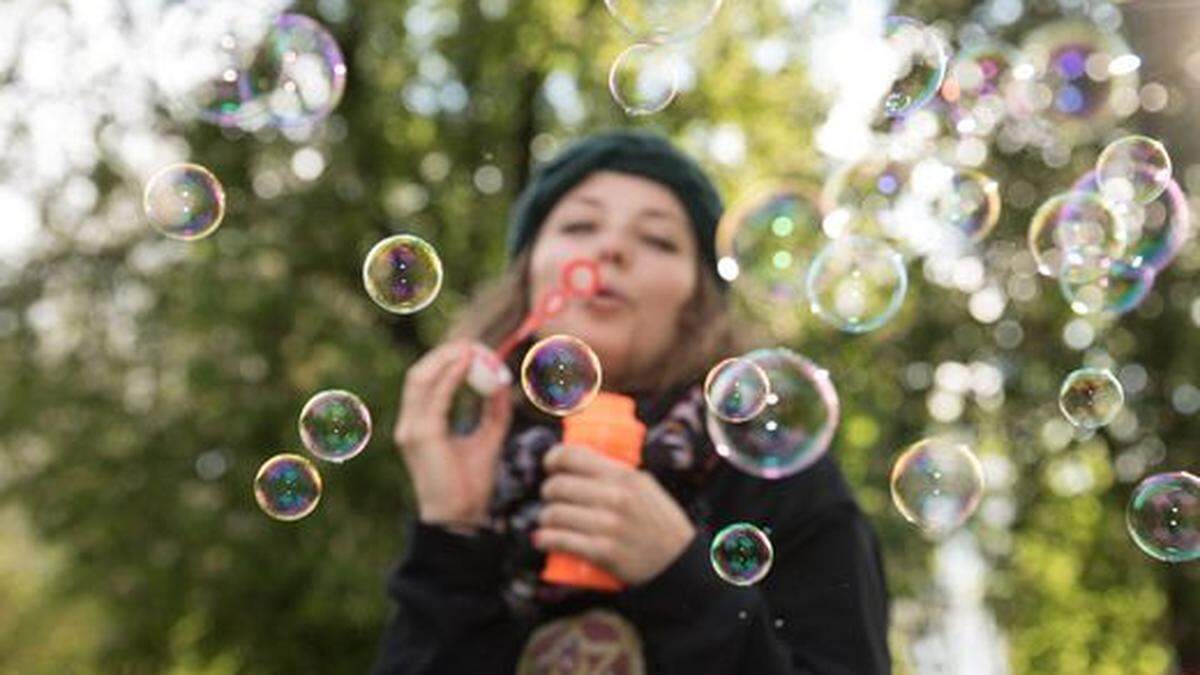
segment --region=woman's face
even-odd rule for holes
[[[586,302],[570,302],[561,314],[547,322],[538,333],[543,336],[556,333],[572,334],[589,344],[601,360],[606,388],[614,388],[655,366],[676,342],[676,329],[681,310],[691,298],[697,286],[697,247],[684,207],[669,188],[651,180],[612,171],[596,171],[562,197],[547,216],[533,246],[531,257],[531,307],[548,290],[558,286],[562,264],[579,256],[599,262],[601,291]]]

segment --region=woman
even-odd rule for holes
[[[612,131],[580,142],[540,169],[515,206],[509,241],[514,264],[500,286],[471,306],[453,340],[425,355],[407,374],[395,436],[413,483],[418,512],[408,531],[408,551],[388,585],[399,610],[387,628],[375,672],[383,673],[888,673],[886,593],[877,542],[831,457],[796,475],[772,482],[741,473],[716,455],[704,429],[704,403],[699,383],[713,363],[740,350],[728,320],[723,283],[716,274],[714,238],[722,202],[697,165],[658,136]],[[561,426],[502,389],[487,399],[476,428],[464,437],[451,431],[452,402],[470,364],[473,339],[493,346],[519,323],[535,299],[557,283],[562,263],[581,256],[599,262],[603,288],[589,301],[572,304],[538,332],[574,334],[591,346],[601,360],[605,389],[636,396],[638,418],[648,426],[641,468],[628,467],[585,448],[561,446]],[[744,521],[769,527],[776,558],[769,574],[755,587],[732,586],[715,575],[707,555],[713,533],[726,525]],[[626,585],[622,592],[603,594],[540,582],[546,552],[569,553],[606,569]]]

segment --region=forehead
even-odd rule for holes
[[[679,222],[680,226],[686,226],[687,216],[684,206],[670,188],[656,181],[631,174],[605,170],[594,172],[566,193],[559,201],[554,210],[564,207],[590,208],[610,212],[616,215],[626,213],[631,215],[646,212]]]

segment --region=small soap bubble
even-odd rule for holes
[[[1128,232],[1123,220],[1113,211],[1111,204],[1094,193],[1074,190],[1053,196],[1040,206],[1030,224],[1027,239],[1029,249],[1041,274],[1052,277],[1064,276],[1072,283],[1085,283],[1102,277],[1126,251]]]
[[[637,39],[655,43],[684,40],[695,36],[710,24],[722,5],[723,0],[605,0],[606,9],[616,20],[623,27]]]
[[[286,453],[273,456],[261,465],[254,480],[254,492],[256,500],[263,512],[276,520],[291,521],[302,519],[315,509],[321,497],[323,486],[321,477],[315,466],[307,459],[297,454]]]
[[[221,224],[225,211],[225,192],[219,180],[205,167],[189,163],[178,163],[166,166],[155,173],[146,184],[143,195],[143,210],[151,225],[165,236],[184,241],[192,241],[204,238],[214,233]]]
[[[802,301],[804,297],[804,271],[811,260],[806,251],[813,250],[823,239],[821,231],[821,213],[812,190],[786,185],[771,185],[753,191],[727,211],[718,225],[717,245],[720,255],[735,271],[725,275],[742,294],[775,312],[780,305],[788,306]]]
[[[740,357],[758,365],[766,375],[770,386],[766,407],[750,420],[737,424],[722,420],[710,411],[706,416],[707,428],[717,453],[741,471],[760,478],[777,479],[798,473],[816,463],[827,451],[839,421],[840,405],[837,393],[827,371],[802,356],[783,348],[757,350]]]
[[[966,444],[945,438],[930,438],[918,442],[908,447],[894,463],[890,476],[891,493],[894,504],[903,517],[933,537],[940,537],[961,526],[976,510],[982,498],[984,487],[984,477],[981,464]]]
[[[927,26],[911,18],[902,16],[890,16],[885,20],[884,38],[889,50],[893,69],[893,84],[883,101],[883,112],[890,117],[903,117],[928,103],[938,91],[945,77],[948,59],[945,47],[938,35]]]
[[[1127,530],[1135,543],[1144,553],[1162,562],[1177,563],[1200,560],[1200,478],[1186,471],[1159,474],[1147,477],[1133,491],[1126,513]]]
[[[530,402],[543,411],[556,416],[567,416],[580,411],[592,402],[600,388],[602,378],[600,361],[592,349],[582,341],[569,335],[553,335],[541,340],[531,347],[524,358],[521,369],[521,385]]]
[[[1071,372],[1064,380],[1059,391],[1059,406],[1066,419],[1077,427],[1088,430],[1095,430],[1112,422],[1123,407],[1125,397],[1123,389],[1118,379],[1108,370],[1086,367]]]
[[[356,456],[368,445],[372,430],[372,422],[369,410],[360,398],[351,392],[340,390],[327,390],[314,395],[305,405],[300,414],[298,423],[300,436],[304,445],[313,455],[330,462],[341,463]]]
[[[724,421],[735,423],[745,422],[754,418],[767,406],[770,393],[770,383],[764,370],[750,359],[730,358],[722,361],[712,368],[707,375],[704,386],[705,398],[710,411]]]
[[[662,111],[674,100],[679,90],[680,56],[668,46],[646,43],[636,43],[623,51],[613,62],[609,75],[609,89],[614,100],[630,116],[648,115]]]
[[[806,289],[812,311],[825,322],[845,332],[862,333],[877,329],[894,317],[902,306],[908,283],[907,273],[902,256],[882,241],[861,236],[844,236],[830,242],[817,254],[809,268],[806,279]]]
[[[1157,140],[1141,135],[1132,135],[1117,139],[1104,148],[1097,161],[1096,172],[1101,194],[1118,204],[1131,203],[1145,204],[1155,199],[1165,191],[1172,174],[1172,163],[1165,146]]]
[[[736,523],[721,530],[713,539],[710,550],[710,557],[713,568],[722,579],[729,583],[740,586],[749,586],[761,581],[769,572],[773,562],[773,547],[767,535],[755,525],[747,523]]]
[[[998,222],[1001,206],[998,182],[981,172],[968,169],[957,169],[952,174],[944,190],[940,190],[933,200],[934,214],[939,220],[960,232],[970,240],[976,242],[985,238]]]
[[[443,279],[443,269],[441,260],[433,246],[415,235],[399,234],[387,238],[377,243],[366,256],[363,267],[363,280],[365,288],[373,301],[385,310],[398,314],[411,314],[423,309],[433,302],[440,291]]]

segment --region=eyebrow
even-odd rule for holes
[[[640,210],[637,215],[637,218],[642,219],[680,220],[680,216],[675,212],[654,207],[650,207]],[[576,195],[565,201],[570,201],[582,203],[604,211],[604,203],[599,199],[586,195]]]

